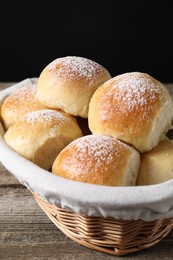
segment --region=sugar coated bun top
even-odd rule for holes
[[[89,127],[92,133],[97,134],[104,134],[113,136],[132,145],[140,152],[144,152],[150,150],[157,145],[159,141],[163,138],[165,134],[172,125],[173,111],[173,104],[172,99],[167,89],[163,84],[146,73],[138,72],[129,72],[114,77],[106,82],[98,89],[95,92],[91,99],[88,117]]]
[[[44,109],[46,108],[46,106],[39,102],[39,101],[36,96],[36,86],[35,84],[33,85],[26,85],[21,87],[9,95],[4,101],[1,108],[1,117],[4,128],[6,130],[14,123],[27,113],[35,110]]]
[[[150,151],[142,154],[141,157],[141,162],[139,171],[137,179],[136,185],[149,185],[161,183],[171,179],[173,179],[173,141],[168,139],[163,139],[165,140],[160,141],[158,145]]]
[[[62,112],[48,109],[50,110],[40,110],[29,112],[18,121],[8,128],[4,136],[4,139],[9,146],[22,156],[38,165],[46,170],[50,170],[51,166],[57,155],[66,145],[75,139],[82,136],[82,132],[80,128],[77,123],[76,119],[71,116],[67,114]]]
[[[57,175],[73,180],[88,183],[111,186],[127,186],[134,185],[136,181],[139,164],[139,153],[132,147],[112,137],[108,136],[91,135],[87,135],[77,139],[72,142],[61,151],[55,160],[52,167],[52,172]]]
[[[84,118],[88,118],[88,107],[91,97],[96,89],[102,84],[106,81],[111,78],[110,73],[101,65],[94,61],[87,58],[74,56],[67,56],[58,58],[53,61],[44,68],[40,75],[38,79],[37,92],[37,96],[41,103],[53,108],[57,108],[62,110],[69,114],[76,116],[80,116]]]

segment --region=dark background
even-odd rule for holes
[[[1,0],[0,5],[0,81],[19,81],[29,77],[38,77],[42,70],[48,63],[57,58],[69,55],[83,56],[92,59],[106,67],[113,76],[126,72],[133,71],[139,71],[148,73],[159,80],[166,83],[173,82],[173,68],[172,64],[173,58],[173,15],[172,0],[158,1],[154,0],[138,1],[101,1],[41,1]]]

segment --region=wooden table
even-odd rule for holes
[[[8,260],[9,259],[38,259],[79,260],[100,259],[98,260],[119,259],[143,259],[147,260],[154,259],[161,259],[165,260],[169,259],[173,259],[173,231],[163,240],[155,246],[136,253],[134,253],[121,257],[117,257],[100,252],[94,251],[76,243],[65,236],[48,218],[38,205],[29,191],[10,173],[0,164],[0,259]],[[0,90],[13,84],[12,82],[10,83],[0,83]],[[167,84],[169,91],[173,96],[173,84]]]

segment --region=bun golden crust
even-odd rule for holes
[[[37,96],[41,103],[42,103],[49,107],[61,109],[67,113],[76,116],[80,116],[84,118],[88,118],[88,107],[91,97],[96,89],[107,80],[111,78],[109,72],[102,66],[94,61],[86,58],[73,56],[65,56],[67,57],[58,58],[53,61],[44,68],[40,75],[38,80],[37,91]]]
[[[4,136],[6,143],[13,149],[22,156],[30,160],[41,167],[45,169],[50,170],[53,162],[60,151],[69,143],[73,140],[77,138],[82,136],[82,132],[75,119],[71,116],[65,113],[52,110],[38,110],[36,111],[30,112],[23,117],[16,123],[11,126],[7,131]]]
[[[137,179],[136,185],[149,185],[161,183],[171,179],[173,179],[173,141],[168,139],[164,139],[154,148],[152,150],[141,155],[141,160],[140,167]]]
[[[77,139],[72,142],[61,151],[55,160],[52,167],[52,172],[57,175],[70,179],[77,181],[95,184],[113,186],[121,186],[134,185],[136,181],[137,174],[139,166],[140,157],[138,152],[130,146],[112,137],[106,136],[89,135]]]
[[[136,72],[132,72],[130,73],[126,73],[117,76],[107,81],[98,89],[96,91],[92,97],[89,107],[88,121],[90,130],[94,134],[103,134],[113,136],[132,145],[140,152],[144,152],[152,149],[161,140],[172,124],[173,112],[173,104],[172,99],[168,91],[164,85],[149,75],[144,73]]]
[[[27,113],[33,111],[41,109],[46,109],[47,107],[39,102],[36,96],[36,85],[27,85],[22,87],[15,91],[6,98],[2,105],[1,110],[1,117],[4,128],[6,130],[13,124],[16,122],[23,116]]]

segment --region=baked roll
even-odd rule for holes
[[[80,116],[84,118],[88,118],[88,107],[91,97],[97,88],[106,81],[112,77],[106,68],[94,61],[87,58],[80,57],[74,56],[66,56],[64,57],[56,59],[46,66],[41,73],[38,79],[37,90],[37,96],[40,102],[49,107],[59,109],[69,114],[76,116]]]
[[[173,111],[173,101],[167,89],[163,84],[146,73],[138,72],[129,72],[116,76],[104,83],[101,87],[96,90],[91,99],[89,106],[89,111],[88,118],[89,128],[93,134],[109,135],[133,145],[140,153],[145,152],[150,150],[158,144],[160,140],[162,140],[168,130],[172,127]]]
[[[141,155],[141,161],[138,175],[136,185],[149,185],[161,183],[171,179],[173,179],[173,140],[169,140],[168,138],[163,139],[165,140],[160,141],[158,145],[156,147],[149,151]]]
[[[60,151],[68,144],[73,140],[77,138],[82,136],[82,132],[75,118],[65,113],[53,110],[36,110],[28,113],[23,117],[16,123],[9,127],[4,136],[6,143],[19,154],[29,160],[41,167],[47,170],[50,170],[53,162]]]
[[[128,186],[135,185],[137,175],[140,161],[140,156],[138,152],[132,147],[112,137],[108,136],[91,135],[87,135],[77,139],[73,141],[69,144],[59,153],[54,162],[52,168],[52,173],[65,178],[81,182],[96,184],[100,185],[115,186]]]
[[[1,119],[5,130],[7,130],[10,126],[16,122],[23,116],[27,113],[36,110],[42,109],[46,109],[47,107],[38,101],[37,97],[36,96],[36,86],[35,84],[33,85],[27,85],[20,88],[15,91],[8,96],[4,101],[1,108]]]

